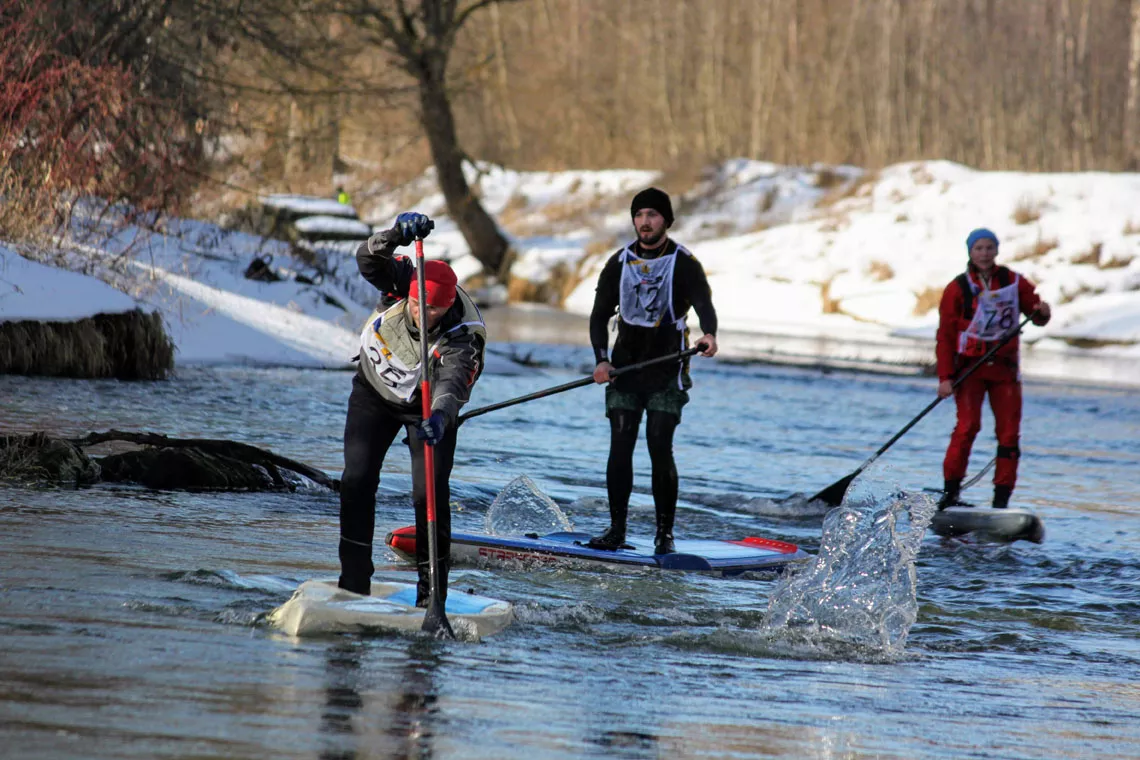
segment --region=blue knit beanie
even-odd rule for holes
[[[975,243],[984,239],[991,239],[996,247],[1000,244],[995,233],[986,228],[979,228],[970,232],[966,240],[967,248],[967,252],[971,251]]]

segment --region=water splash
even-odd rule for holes
[[[829,508],[821,502],[811,501],[810,497],[804,494],[796,493],[784,498],[778,498],[752,497],[743,502],[739,507],[744,511],[766,517],[806,519],[818,519],[826,514]]]
[[[507,484],[496,497],[488,510],[485,520],[485,530],[492,535],[515,536],[531,533],[543,534],[558,531],[573,531],[572,523],[553,500],[541,491],[527,475],[520,475]]]
[[[770,644],[779,641],[798,650],[814,650],[817,655],[835,655],[893,659],[902,656],[908,633],[917,616],[915,560],[926,529],[934,512],[934,501],[929,496],[908,494],[895,486],[869,479],[856,483],[841,506],[832,510],[825,518],[820,549],[815,559],[787,575],[772,594],[760,631]]]

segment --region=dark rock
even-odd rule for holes
[[[252,491],[275,490],[292,490],[294,484],[283,477],[276,467],[249,463],[225,456],[207,452],[191,447],[160,447],[109,455],[100,460],[104,481],[137,483],[154,489],[173,490],[247,490]]]

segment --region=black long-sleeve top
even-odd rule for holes
[[[590,322],[590,338],[597,362],[608,360],[618,367],[669,354],[682,350],[682,337],[687,348],[688,340],[672,322],[663,322],[654,328],[640,327],[618,320],[618,330],[611,357],[608,350],[608,328],[610,319],[619,309],[623,248],[610,257],[599,277]],[[690,308],[696,311],[703,334],[716,335],[717,317],[706,275],[699,261],[685,249],[669,239],[658,251],[648,251],[635,244],[635,254],[639,257],[649,259],[676,251],[677,258],[673,276],[673,313],[679,318],[687,314]],[[662,389],[677,381],[677,367],[673,364],[665,364],[621,376],[615,382],[618,388],[651,392]]]

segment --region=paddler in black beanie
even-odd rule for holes
[[[665,363],[610,379],[615,366],[620,367],[688,349],[690,335],[685,321],[690,308],[696,312],[703,335],[695,341],[703,356],[711,357],[717,353],[717,318],[705,272],[693,254],[666,235],[675,218],[669,196],[658,188],[648,188],[635,195],[630,208],[637,239],[614,254],[607,262],[598,281],[590,322],[590,337],[596,360],[595,382],[609,384],[606,389],[606,414],[610,421],[611,439],[607,471],[607,484],[611,524],[605,532],[589,541],[593,549],[618,550],[626,539],[628,505],[633,483],[633,455],[643,412],[646,416],[646,435],[652,466],[652,489],[656,513],[655,553],[662,554],[674,551],[673,529],[678,493],[678,476],[673,455],[673,438],[691,387],[688,362]],[[617,335],[611,356],[608,346],[608,324],[617,312]]]

